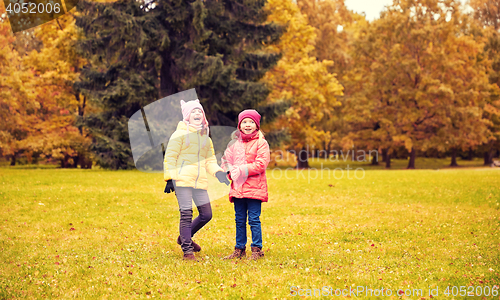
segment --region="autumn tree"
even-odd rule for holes
[[[416,151],[433,148],[443,151],[463,149],[480,144],[487,140],[491,134],[487,127],[488,121],[481,116],[491,87],[486,76],[484,66],[477,58],[482,46],[471,37],[460,32],[460,24],[468,20],[460,11],[458,2],[449,0],[443,1],[404,0],[396,1],[382,13],[380,19],[374,21],[361,35],[354,45],[353,58],[357,63],[356,69],[349,74],[351,80],[362,83],[359,90],[351,97],[349,105],[353,112],[351,121],[357,130],[350,136],[354,140],[363,140],[372,139],[390,155],[395,148],[404,146],[410,154],[409,168],[415,168]],[[390,167],[390,159],[385,166]]]
[[[468,3],[473,9],[472,15],[479,23],[482,31],[477,35],[479,39],[485,39],[484,54],[485,59],[488,59],[489,64],[487,71],[490,83],[500,87],[500,22],[500,1],[496,0],[472,0]],[[497,91],[492,93],[483,113],[485,118],[491,122],[489,126],[494,137],[480,147],[484,154],[484,165],[491,165],[494,154],[500,149],[500,105],[499,94]]]
[[[17,68],[20,62],[20,59],[17,52],[13,49],[12,44],[15,39],[10,30],[8,22],[2,20],[0,23],[0,118],[3,120],[0,123],[0,154],[3,156],[11,157],[11,165],[15,164],[16,158],[19,151],[19,142],[26,133],[17,125],[22,122],[23,116],[27,113],[23,110],[23,106],[12,100],[21,95],[25,96],[26,94],[22,89],[22,80]],[[2,7],[0,14],[5,13]]]
[[[468,3],[473,9],[473,14],[474,18],[480,21],[483,25],[491,27],[494,31],[498,31],[500,28],[500,0],[469,0]]]
[[[306,19],[308,24],[314,28],[316,36],[314,49],[311,53],[318,61],[329,60],[334,61],[333,65],[329,67],[329,71],[338,75],[338,80],[342,85],[343,81],[342,77],[349,68],[352,61],[350,57],[349,50],[350,45],[354,38],[356,33],[356,23],[367,23],[364,17],[349,10],[345,5],[344,0],[325,0],[321,1],[315,0],[298,0],[297,4],[301,12]]]
[[[33,135],[34,131],[33,125],[36,124],[37,118],[36,112],[40,109],[41,105],[34,90],[34,75],[32,71],[24,67],[23,62],[23,58],[15,48],[16,37],[12,33],[9,24],[5,18],[0,21],[0,120],[0,155],[10,159],[11,165],[15,165],[17,160],[21,155],[25,155],[30,159],[33,152],[32,146],[27,142],[27,138]],[[2,5],[0,8],[0,16],[4,15],[5,11]]]
[[[88,107],[86,97],[77,90],[73,86],[80,74],[80,70],[86,62],[76,51],[75,46],[78,36],[73,15],[66,15],[55,22],[48,23],[36,28],[36,36],[42,41],[43,47],[40,51],[32,51],[24,60],[24,64],[34,72],[38,97],[43,103],[44,111],[39,113],[39,121],[36,127],[39,133],[30,143],[39,147],[40,151],[54,159],[61,160],[61,167],[76,167],[78,163],[83,168],[88,168],[92,165],[88,149],[90,145],[90,138],[81,125],[77,125],[78,119],[83,117]]]
[[[342,139],[351,131],[350,124],[344,118],[349,114],[345,102],[350,96],[351,87],[350,89],[351,82],[345,78],[346,73],[352,68],[355,62],[351,58],[350,53],[353,41],[357,38],[360,30],[369,25],[363,16],[355,13],[347,8],[343,0],[298,0],[297,4],[302,14],[306,17],[308,24],[314,28],[316,34],[315,47],[311,54],[319,61],[328,60],[334,63],[328,67],[330,73],[335,74],[339,82],[344,88],[344,95],[337,98],[342,105],[330,114],[326,115],[318,125],[318,130],[322,130],[321,139],[321,145],[317,145],[324,149],[323,153],[330,153],[330,149],[334,145],[338,147],[347,147],[352,152],[351,145],[343,144]],[[357,145],[369,148],[369,145]]]
[[[8,23],[2,23],[2,37],[7,39],[1,44],[5,59],[2,64],[2,85],[1,92],[3,101],[1,113],[5,115],[2,124],[2,154],[11,158],[11,164],[16,164],[16,159],[23,155],[31,162],[32,158],[40,156],[61,162],[61,167],[76,167],[78,161],[82,167],[91,167],[91,162],[86,152],[89,142],[85,135],[76,125],[76,116],[84,110],[85,104],[79,102],[73,88],[73,83],[83,62],[74,52],[74,42],[77,36],[74,24],[74,20],[69,14],[60,19],[20,34],[15,37],[8,32]]]
[[[288,26],[278,45],[274,45],[268,50],[282,53],[282,58],[274,68],[265,75],[264,79],[272,88],[272,93],[268,96],[269,101],[284,100],[291,101],[291,106],[276,126],[289,127],[294,150],[299,153],[298,168],[308,168],[308,161],[307,146],[317,143],[320,132],[317,128],[317,124],[322,120],[324,116],[330,115],[339,104],[337,97],[342,95],[342,87],[338,82],[335,76],[328,71],[328,67],[332,66],[333,62],[328,60],[318,61],[312,54],[315,48],[316,35],[313,27],[307,24],[307,20],[293,2],[288,0],[270,0],[267,7],[271,13],[267,20]]]

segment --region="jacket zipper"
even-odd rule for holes
[[[178,173],[179,175],[181,173],[183,166],[185,162],[185,161],[184,159],[181,165],[181,167]]]
[[[200,141],[200,137],[198,133],[198,132],[197,130],[198,146],[198,172],[197,177],[195,181],[195,188],[194,186],[195,190],[197,186],[197,180],[199,179],[200,171],[200,152],[201,148]]]

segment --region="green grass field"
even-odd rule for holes
[[[214,217],[193,239],[202,246],[199,263],[183,261],[181,249],[175,242],[178,232],[178,207],[174,194],[163,194],[162,174],[149,174],[133,171],[0,168],[0,299],[35,298],[96,298],[271,299],[294,299],[296,295],[312,295],[324,286],[323,295],[335,294],[335,289],[354,290],[361,286],[393,293],[391,297],[358,294],[358,298],[395,298],[398,288],[411,294],[404,299],[429,299],[429,289],[438,289],[439,298],[470,299],[460,295],[459,289],[490,294],[486,299],[500,299],[498,295],[492,297],[492,288],[500,286],[500,169],[482,168],[469,168],[430,170],[365,170],[362,179],[339,178],[325,170],[315,175],[306,171],[268,170],[268,178],[270,201],[263,204],[262,219],[265,258],[257,261],[224,261],[221,257],[230,254],[234,246],[234,211],[226,197],[212,202]],[[448,286],[449,296],[444,295]]]

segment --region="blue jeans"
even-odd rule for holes
[[[262,235],[260,218],[261,212],[261,202],[260,200],[245,198],[233,198],[235,212],[236,230],[236,244],[235,248],[241,249],[245,249],[247,241],[246,226],[247,214],[248,216],[248,223],[250,227],[252,235],[252,242],[251,247],[257,247],[262,249]]]

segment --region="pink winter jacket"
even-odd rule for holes
[[[248,198],[260,200],[263,202],[268,202],[268,196],[266,170],[270,160],[270,156],[269,145],[260,131],[248,141],[242,140],[236,132],[232,135],[232,140],[228,145],[221,160],[224,171],[230,171],[232,181],[229,196],[230,202],[233,202],[233,198]]]

